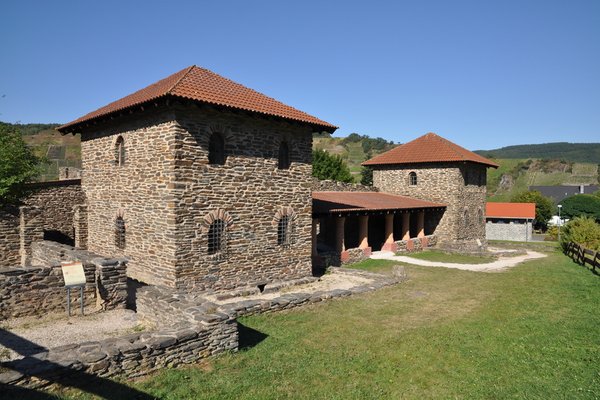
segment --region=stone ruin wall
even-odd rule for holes
[[[176,181],[180,207],[177,207],[177,246],[178,252],[177,275],[178,286],[190,290],[216,290],[231,289],[239,286],[264,284],[272,281],[302,278],[312,274],[311,256],[312,203],[311,192],[312,130],[306,126],[227,112],[219,112],[191,107],[182,107],[176,111],[181,127],[177,134]],[[207,252],[207,215],[225,212],[231,220],[225,260],[216,261]],[[278,245],[277,231],[278,213],[290,207],[295,215],[293,242],[288,248]],[[208,165],[208,148],[209,136],[214,132],[222,134],[225,140],[226,165]],[[278,169],[278,153],[281,140],[286,140],[289,148],[291,165],[289,169]]]
[[[377,187],[364,185],[357,183],[349,183],[341,182],[330,180],[322,180],[312,177],[312,191],[316,191],[353,192],[377,192],[379,191]]]
[[[84,178],[82,186],[87,198],[87,215],[88,219],[87,240],[88,249],[96,253],[128,258],[128,276],[146,283],[170,286],[175,286],[176,243],[174,239],[176,235],[176,221],[175,208],[178,204],[174,191],[175,138],[177,127],[173,114],[164,110],[155,114],[144,113],[104,125],[94,130],[83,132],[81,144]],[[117,216],[121,216],[125,222],[126,236],[125,249],[118,248],[115,239],[115,225]],[[118,165],[115,155],[115,144],[119,134],[124,138],[125,154],[124,165]]]
[[[20,265],[21,261],[20,250],[20,210],[16,207],[7,207],[0,209],[0,267],[5,266],[13,266]]]
[[[107,259],[86,251],[49,241],[43,241],[32,244],[33,266],[8,268],[0,268],[0,320],[32,315],[42,315],[52,312],[66,312],[66,290],[60,265],[60,261],[82,261],[86,278],[86,284],[84,290],[85,306],[106,310],[125,307],[127,296],[127,287],[126,266],[123,260]],[[71,301],[73,312],[77,312],[80,304],[79,288],[71,289]]]
[[[482,165],[473,163],[428,163],[424,164],[381,166],[374,167],[373,183],[380,191],[407,196],[429,201],[447,204],[447,208],[439,223],[435,232],[439,242],[448,242],[454,245],[469,247],[476,246],[477,239],[485,246],[486,167]],[[417,185],[413,186],[409,185],[409,173],[414,171],[417,175]]]
[[[36,183],[29,185],[33,192],[23,200],[23,204],[19,206],[11,206],[0,209],[0,267],[11,267],[19,265],[25,265],[30,262],[31,244],[35,241],[44,239],[45,235],[52,231],[64,240],[70,242],[75,240],[74,222],[75,208],[85,202],[85,197],[80,185],[80,180],[63,181]]]

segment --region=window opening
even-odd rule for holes
[[[225,143],[223,137],[218,133],[213,133],[210,138],[209,145],[209,155],[208,153],[209,164],[221,165],[225,165]]]
[[[290,167],[290,161],[289,148],[287,142],[283,141],[280,143],[279,150],[279,157],[278,168],[281,169],[289,169]]]
[[[415,172],[410,172],[409,175],[409,183],[412,187],[413,186],[417,185],[417,176]]]
[[[216,260],[220,260],[225,258],[226,249],[227,245],[226,234],[226,222],[221,219],[217,219],[211,223],[208,233],[208,255],[214,255]]]
[[[121,166],[123,166],[125,162],[125,149],[124,140],[122,136],[118,136],[118,137],[115,143],[115,159],[116,165]]]
[[[115,243],[116,247],[120,249],[124,249],[125,248],[126,240],[126,229],[124,220],[121,216],[117,216],[115,222]]]

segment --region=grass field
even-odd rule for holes
[[[483,273],[437,268],[406,266],[410,279],[405,283],[368,294],[321,304],[290,312],[244,318],[242,342],[254,344],[236,354],[225,355],[192,367],[163,371],[143,380],[128,385],[161,399],[503,399],[598,399],[600,393],[600,278],[554,250],[548,258],[529,262],[500,273]],[[369,260],[358,268],[382,271],[389,270],[392,262]],[[66,392],[67,398],[88,398],[87,393]]]

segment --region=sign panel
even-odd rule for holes
[[[85,285],[86,281],[82,262],[61,262],[63,276],[65,284],[65,287],[81,286]]]

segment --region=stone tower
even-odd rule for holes
[[[220,290],[249,285],[263,285],[273,281],[299,278],[311,275],[311,186],[312,132],[335,131],[335,126],[202,68],[192,66],[58,128],[63,133],[81,133],[83,170],[82,187],[87,196],[88,248],[96,253],[128,257],[128,275],[143,282],[189,290]]]
[[[381,191],[435,202],[446,203],[447,207],[438,224],[435,233],[441,246],[450,246],[456,249],[471,251],[486,247],[485,233],[486,167],[498,168],[498,165],[487,159],[461,147],[433,133],[429,133],[416,139],[377,156],[362,164],[373,169],[373,185]]]

